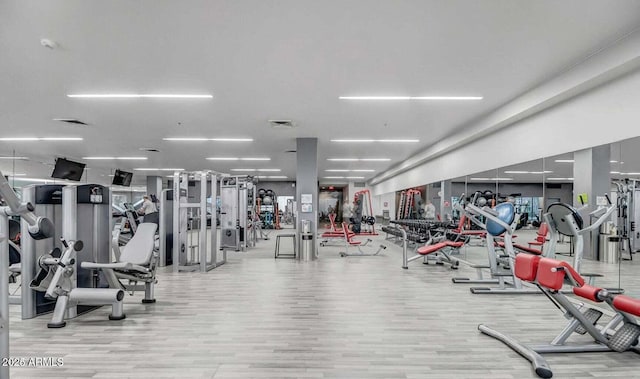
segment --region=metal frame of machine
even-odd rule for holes
[[[186,172],[182,171],[176,171],[173,177],[173,267],[173,272],[187,271],[191,272],[196,271],[207,272],[226,263],[226,249],[222,251],[223,257],[218,261],[218,247],[216,221],[215,203],[217,188],[217,175],[209,171]],[[207,198],[208,188],[210,188],[210,196],[212,200],[212,207],[210,237],[210,249],[207,244]],[[199,182],[199,193],[189,193],[189,186],[190,176],[196,183]],[[193,231],[197,231],[197,242],[193,241]],[[160,241],[166,241],[166,236],[161,233]],[[161,262],[166,251],[166,245],[161,254]],[[191,231],[188,225],[191,220]],[[189,219],[189,211],[193,212]],[[190,201],[191,197],[196,201]],[[161,216],[161,221],[165,220]]]

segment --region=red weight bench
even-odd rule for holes
[[[370,239],[368,239],[363,243],[362,241],[358,241],[354,239],[355,233],[349,231],[346,223],[344,221],[342,224],[342,238],[344,242],[345,250],[344,252],[340,252],[340,257],[353,256],[374,256],[379,254],[382,250],[386,249],[386,246],[380,244],[376,251],[371,250],[371,251],[362,250],[362,247],[368,246],[369,243],[374,242]],[[356,247],[358,251],[357,253],[349,253],[349,247]]]
[[[429,264],[428,256],[435,253],[436,264],[444,264],[446,263],[450,265],[452,269],[457,269],[460,262],[459,260],[451,256],[451,252],[456,251],[465,244],[461,241],[456,242],[448,240],[444,240],[444,241],[422,246],[416,249],[417,255],[410,258],[403,256],[403,268],[408,270],[408,263],[420,258],[424,258],[423,264]]]

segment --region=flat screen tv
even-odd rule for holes
[[[52,178],[65,179],[75,181],[80,181],[86,164],[68,160],[63,158],[57,158],[56,160],[55,167],[51,176]]]
[[[126,186],[130,186],[132,181],[133,173],[124,171],[117,169],[116,168],[114,175],[112,183],[113,185]]]

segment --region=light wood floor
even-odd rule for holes
[[[107,321],[108,309],[104,308],[70,321],[65,329],[46,329],[47,317],[20,321],[17,306],[12,306],[11,333],[11,356],[16,357],[64,357],[64,366],[59,368],[12,368],[12,378],[90,377],[97,378],[501,378],[535,378],[528,362],[498,342],[478,332],[477,325],[484,322],[527,342],[547,342],[565,325],[563,315],[542,295],[472,295],[466,285],[450,283],[451,276],[474,275],[472,270],[464,268],[454,273],[446,267],[411,262],[409,270],[401,269],[401,249],[390,242],[383,256],[339,258],[337,246],[321,248],[319,261],[306,263],[288,259],[273,259],[274,238],[260,242],[257,247],[246,252],[231,252],[228,264],[206,274],[161,272],[154,305],[142,305],[140,295],[125,298],[126,321]],[[557,354],[548,357],[556,378],[640,377],[640,356],[632,353]],[[622,263],[622,283],[629,293],[640,296],[638,261]],[[610,274],[603,284],[617,285],[617,266],[589,262],[585,268]],[[464,253],[470,260],[483,260],[483,248],[472,248]]]

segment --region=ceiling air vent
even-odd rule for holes
[[[364,182],[354,182],[354,187],[357,188],[362,188],[366,187],[366,183]]]
[[[67,123],[71,124],[87,126],[88,124],[80,120],[71,118],[54,118],[53,121],[55,121]]]
[[[159,152],[161,151],[155,148],[145,147],[142,148],[139,148],[140,151],[151,152]]]
[[[272,128],[282,128],[286,129],[289,128],[294,128],[295,126],[294,122],[291,120],[280,119],[278,120],[269,120],[269,124],[270,124]]]
[[[297,150],[286,150],[285,153],[297,153]]]

